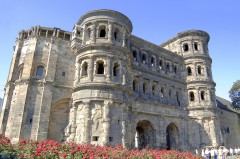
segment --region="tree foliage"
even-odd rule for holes
[[[232,107],[236,109],[240,109],[240,80],[237,80],[233,85],[229,92],[229,97],[231,98],[232,102]]]

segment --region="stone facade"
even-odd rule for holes
[[[171,148],[186,149],[199,148],[205,146],[218,146],[222,143],[221,139],[220,122],[215,100],[215,84],[212,79],[211,68],[211,59],[208,52],[209,35],[205,31],[192,30],[179,33],[176,37],[159,46],[146,41],[131,34],[132,28],[132,23],[126,16],[118,12],[110,10],[96,10],[84,14],[75,25],[72,32],[64,31],[58,28],[49,28],[37,26],[25,31],[21,31],[17,40],[13,56],[4,99],[3,109],[0,119],[1,124],[0,131],[11,139],[13,143],[17,143],[21,139],[43,140],[52,139],[60,142],[69,141],[113,146],[121,144],[125,147],[132,148],[142,148],[148,146],[154,148]]]

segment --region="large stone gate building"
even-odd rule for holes
[[[58,28],[50,28],[37,26],[25,31],[21,31],[17,39],[8,79],[0,121],[1,125],[1,133],[7,135],[15,144],[21,139],[43,140],[52,139],[60,142],[67,141],[73,141],[79,143],[87,143],[105,145],[116,145],[121,144],[126,147],[133,148],[142,148],[148,145],[154,148],[178,148],[182,149],[197,148],[210,145],[217,146],[223,143],[222,139],[220,121],[218,114],[219,110],[215,102],[215,84],[212,78],[211,67],[211,60],[208,50],[209,34],[203,31],[193,30],[181,32],[177,36],[158,46],[131,34],[132,28],[132,23],[126,16],[118,12],[110,10],[96,10],[84,14],[75,25],[72,32],[64,31]]]

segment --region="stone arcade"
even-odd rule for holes
[[[148,146],[154,148],[176,148],[181,149],[198,148],[211,145],[215,146],[222,145],[220,121],[218,114],[219,110],[215,102],[215,84],[212,79],[211,66],[212,61],[209,55],[208,48],[209,36],[206,32],[198,30],[192,30],[181,32],[177,36],[158,46],[131,34],[132,30],[132,23],[126,16],[118,12],[110,10],[94,10],[83,15],[75,25],[72,32],[64,31],[58,28],[49,28],[37,26],[25,31],[21,31],[16,42],[5,93],[3,108],[0,119],[1,124],[0,131],[11,139],[14,144],[23,139],[41,140],[52,139],[60,142],[73,141],[78,143],[106,145],[122,145],[129,148],[142,148]]]

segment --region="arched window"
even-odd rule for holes
[[[147,92],[147,85],[144,81],[143,86],[143,93],[146,94]]]
[[[200,96],[201,96],[201,100],[205,100],[205,91],[201,91]]]
[[[197,41],[196,43],[195,41],[193,45],[194,46],[194,50],[198,51],[199,50],[198,45]]]
[[[166,66],[168,73],[170,70],[170,64],[168,63],[167,62]]]
[[[187,67],[187,73],[189,76],[193,74],[192,73],[191,67]]]
[[[161,87],[160,94],[161,97],[164,97],[164,89],[165,88]]]
[[[137,81],[133,80],[132,85],[133,91],[136,92],[136,82]]]
[[[137,51],[133,50],[132,53],[134,60],[135,61],[137,61]]]
[[[106,26],[102,25],[104,26],[102,26],[98,29],[100,30],[99,37],[105,37],[106,35]]]
[[[114,63],[113,72],[113,76],[120,76],[120,68],[118,63]]]
[[[201,70],[201,66],[198,66],[197,69],[199,75],[201,75],[202,71]]]
[[[151,57],[151,66],[155,66],[155,58],[153,57]]]
[[[177,74],[177,67],[178,66],[174,65],[174,73]]]
[[[163,61],[161,59],[159,62],[159,68],[162,69],[162,67]]]
[[[195,99],[194,93],[193,92],[189,92],[189,95],[190,101],[194,101]]]
[[[179,92],[176,92],[176,98],[178,106],[180,106],[180,105]]]
[[[144,54],[142,54],[142,63],[146,63],[146,55]]]
[[[172,90],[170,88],[169,92],[169,96],[171,99],[172,94]]]
[[[97,61],[97,74],[104,74],[104,62],[102,61]]]
[[[42,71],[44,71],[44,67],[42,66],[38,66],[36,70],[36,77],[42,77],[44,72]]]
[[[184,44],[183,45],[183,51],[185,52],[189,51],[189,47],[187,43],[186,43]]]
[[[154,84],[152,87],[152,95],[155,96],[156,91],[155,86]]]
[[[19,70],[19,72],[18,79],[22,79],[23,67],[22,65]]]
[[[119,29],[117,27],[114,32],[114,39],[117,40],[118,39]]]
[[[87,30],[87,39],[90,39],[91,37],[91,29],[89,27]]]
[[[82,76],[87,76],[88,74],[88,63],[86,62],[84,62],[82,66]]]

